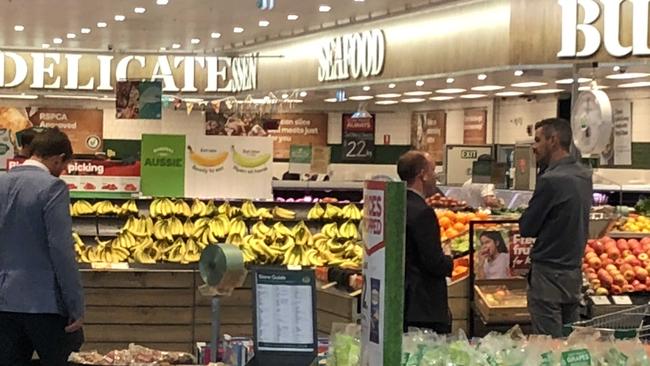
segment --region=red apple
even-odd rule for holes
[[[622,294],[623,291],[621,286],[615,285],[614,284],[611,288],[611,293],[614,295],[618,295]]]
[[[637,247],[632,250],[632,254],[638,257],[639,256],[642,254],[646,254],[642,247]]]
[[[623,275],[626,281],[630,282],[630,281],[634,280],[634,279],[636,276],[635,272],[632,270],[628,270],[624,272],[623,271]]]
[[[635,279],[635,280],[631,282],[632,287],[633,286],[636,286],[642,283],[637,279]]]
[[[633,255],[629,255],[624,258],[624,259],[626,263],[631,265],[633,267],[639,266],[642,263]]]
[[[634,286],[628,284],[623,287],[623,291],[627,293],[630,293],[635,291]]]
[[[588,246],[586,246],[585,249],[585,254],[590,253],[595,253],[594,249],[592,247]]]
[[[595,279],[591,281],[590,280],[590,284],[593,289],[595,289],[601,287],[601,281],[597,279]]]
[[[635,270],[636,278],[641,282],[645,282],[648,277],[648,272],[645,268],[637,267]]]
[[[590,252],[585,254],[585,258],[584,256],[586,263],[589,259],[594,258],[598,258],[598,255],[594,252]]]
[[[645,283],[647,288],[650,288],[650,276],[646,279],[646,283]]]
[[[632,249],[637,248],[641,248],[642,246],[640,242],[636,239],[630,239],[627,241],[630,248]]]
[[[650,264],[650,257],[647,253],[643,252],[638,255],[637,258],[645,264],[647,262],[649,262]]]
[[[633,267],[629,264],[627,263],[625,263],[619,266],[619,268],[620,272],[625,273],[627,271],[633,271]]]
[[[638,292],[645,292],[647,290],[647,286],[644,284],[640,284],[637,286],[635,286],[635,291]]]
[[[584,272],[586,274],[592,273],[596,273],[596,270],[593,268],[589,267],[585,269]]]
[[[605,270],[611,274],[613,272],[618,272],[618,268],[613,264],[609,264],[605,266]]]
[[[624,286],[626,283],[626,281],[623,275],[622,274],[619,274],[615,275],[613,280],[613,284],[620,287]]]
[[[586,278],[590,281],[595,280],[593,279],[598,279],[599,275],[595,273],[590,273],[586,275]]]
[[[591,267],[597,270],[601,268],[602,264],[602,262],[600,258],[593,258],[589,259],[588,263],[590,266]]]
[[[619,269],[620,270],[622,271],[622,266],[625,265],[625,261],[621,258],[620,258],[616,260],[615,259],[615,264]]]
[[[621,256],[624,258],[628,256],[632,255],[632,251],[628,249],[621,251]]]
[[[643,239],[642,237],[641,243],[642,245],[646,245],[650,246],[650,237],[644,237]]]
[[[607,249],[607,255],[611,260],[616,261],[619,257],[620,259],[620,251],[615,247],[611,247]]]
[[[622,252],[626,250],[630,249],[630,248],[626,240],[624,239],[619,239],[617,242],[617,248]]]

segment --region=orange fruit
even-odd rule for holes
[[[452,223],[450,219],[448,217],[444,216],[439,218],[439,224],[442,228],[446,229],[450,227]]]
[[[456,221],[464,224],[467,220],[467,215],[465,213],[461,212],[460,212],[456,214]]]
[[[447,237],[448,238],[454,238],[458,236],[459,235],[458,231],[453,228],[451,228],[446,230],[445,234]]]
[[[467,222],[475,220],[477,220],[477,215],[475,213],[471,212],[466,215],[466,220]]]
[[[453,227],[456,231],[460,232],[465,231],[465,224],[458,222],[456,223],[455,223]]]
[[[489,218],[489,214],[485,211],[479,211],[477,215],[480,220],[485,220]]]
[[[446,212],[446,216],[453,222],[457,221],[457,214],[450,210]]]

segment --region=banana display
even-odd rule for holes
[[[94,204],[92,204],[85,200],[78,200],[70,205],[70,214],[74,217],[90,215],[121,215],[138,214],[139,210],[134,200],[127,201],[120,206],[115,205],[110,201],[100,201]]]
[[[309,211],[307,215],[308,220],[330,220],[334,219],[361,220],[363,216],[362,212],[356,205],[351,203],[341,208],[328,203],[324,208],[317,202]]]

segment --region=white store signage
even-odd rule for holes
[[[318,59],[319,64],[318,75],[319,82],[353,79],[364,77],[377,76],[382,72],[385,58],[385,38],[382,30],[375,29],[367,31],[342,35],[324,41],[320,48]]]
[[[648,14],[650,0],[559,0],[558,2],[562,9],[562,41],[561,49],[556,55],[561,58],[568,57],[590,57],[598,51],[602,43],[609,54],[615,57],[623,57],[631,54],[637,56],[645,56],[650,55],[650,49],[648,45]],[[620,41],[621,19],[621,13],[622,5],[627,2],[631,3],[632,13],[632,45],[622,45]],[[578,33],[581,33],[585,41],[582,49],[578,51],[577,46]],[[593,24],[603,15],[603,33]],[[581,9],[584,16],[580,23],[578,19],[579,9]],[[630,26],[626,24],[622,26]]]
[[[174,92],[237,92],[255,90],[257,86],[257,55],[233,57],[201,56],[172,56],[162,55],[152,56],[132,55],[124,56],[93,54],[69,54],[36,52],[21,54],[14,52],[4,52],[0,50],[0,88],[14,88],[19,87],[31,80],[30,89],[54,89],[112,91],[115,85],[115,80],[126,80],[130,77],[139,76],[146,72],[147,79],[163,81],[163,91]],[[196,86],[196,73],[202,73],[204,85]],[[175,75],[179,76],[183,85],[177,85]],[[80,80],[83,75],[86,79]]]

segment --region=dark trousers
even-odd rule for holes
[[[67,319],[61,316],[52,314],[32,314],[0,312],[0,366],[26,366],[31,364],[32,355],[35,350],[42,366],[67,366],[70,353],[78,350],[83,342],[83,335],[82,331],[72,334],[66,333],[64,329],[67,324]]]

